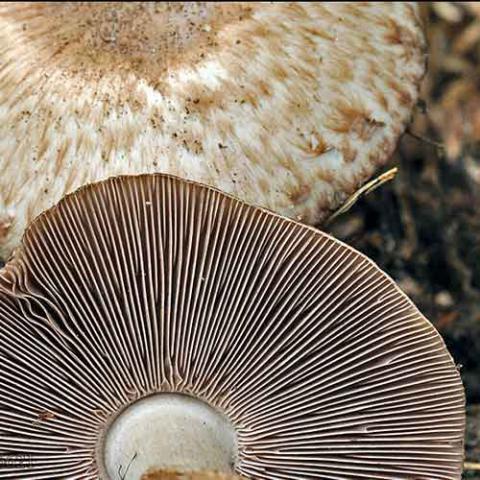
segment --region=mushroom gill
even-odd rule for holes
[[[6,2],[0,4],[0,210],[0,257],[6,258],[19,243],[26,224],[79,186],[120,174],[166,172],[214,186],[248,202],[312,224],[321,221],[387,160],[410,117],[425,66],[424,41],[417,3],[347,2],[76,2],[54,3]]]
[[[19,248],[0,273],[0,453],[29,455],[29,466],[0,465],[0,478],[117,480],[128,471],[128,480],[138,480],[161,472],[201,470],[241,475],[248,479],[460,480],[462,467],[464,426],[464,392],[458,371],[437,331],[385,273],[363,255],[318,230],[244,203],[212,188],[166,175],[122,176],[82,188],[39,217],[28,229]]]

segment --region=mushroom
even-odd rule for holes
[[[0,478],[137,480],[171,471],[215,471],[225,475],[238,474],[250,479],[354,480],[457,480],[461,477],[465,421],[464,392],[458,371],[438,332],[386,274],[359,252],[316,229],[240,201],[213,188],[164,174],[121,176],[82,188],[36,219],[28,229],[20,246],[0,273],[0,452],[30,455],[29,467],[0,466]]]
[[[425,65],[424,40],[417,3],[291,2],[194,2],[138,3],[80,2],[52,3],[7,2],[0,4],[0,226],[0,257],[6,258],[19,242],[27,223],[66,194],[87,183],[119,174],[166,172],[217,187],[248,202],[307,223],[318,224],[386,162],[410,116]]]

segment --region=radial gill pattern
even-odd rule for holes
[[[38,218],[28,231],[12,260],[0,272],[0,457],[25,458],[25,462],[0,462],[1,479],[99,479],[98,446],[108,422],[126,405],[155,392],[179,392],[202,399],[229,419],[239,436],[235,472],[251,479],[324,479],[447,480],[460,479],[464,428],[464,394],[459,374],[438,333],[390,279],[364,256],[320,231],[248,205],[208,187],[161,175],[120,177],[81,189]]]

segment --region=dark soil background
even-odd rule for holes
[[[470,2],[457,3],[439,2],[427,5],[429,48],[429,69],[422,88],[422,96],[409,128],[400,141],[396,152],[387,168],[397,166],[399,171],[395,179],[363,197],[347,212],[338,217],[327,227],[328,231],[366,254],[394,278],[441,333],[460,369],[466,390],[468,409],[468,429],[466,441],[466,479],[480,479],[480,3]]]

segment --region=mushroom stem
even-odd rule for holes
[[[112,480],[120,478],[128,472],[128,479],[139,479],[152,472],[165,471],[214,471],[229,474],[233,473],[237,452],[236,432],[233,426],[223,415],[201,400],[185,395],[173,393],[159,393],[142,399],[134,403],[124,410],[110,423],[98,448],[99,465],[103,466],[101,478]]]
[[[158,471],[150,472],[142,476],[141,480],[245,480],[244,477],[240,477],[235,475],[224,474],[216,472],[185,472],[187,473],[172,471],[166,471]]]

